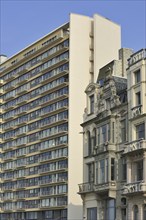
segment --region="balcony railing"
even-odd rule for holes
[[[133,118],[138,116],[142,114],[142,105],[137,105],[139,106],[136,106],[131,109],[132,111],[132,116]]]
[[[131,153],[141,150],[146,150],[146,140],[140,139],[141,140],[136,140],[129,143],[127,145],[124,150],[124,154]]]
[[[103,193],[103,192],[107,193],[107,191],[115,191],[116,189],[116,182],[114,181],[112,181],[110,182],[98,184],[95,184],[91,182],[92,183],[87,182],[89,183],[85,183],[79,184],[79,194],[91,192],[93,192],[93,191],[97,193]]]
[[[108,143],[110,142],[106,142],[100,145],[95,147],[94,151],[94,155],[102,153],[108,151],[116,151],[116,146],[113,144]]]
[[[89,183],[85,183],[79,184],[79,195],[81,193],[85,193],[94,191],[94,184],[91,182],[87,182]]]
[[[138,182],[130,183],[126,184],[123,188],[123,190],[122,194],[129,194],[146,192],[146,183],[145,183],[142,181]]]
[[[109,190],[116,190],[116,182],[114,181],[112,181],[110,182],[98,184],[95,185],[95,191],[99,193],[100,192],[106,191]]]

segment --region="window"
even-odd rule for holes
[[[89,97],[90,101],[90,114],[94,113],[94,95],[92,95]]]
[[[135,83],[141,82],[140,81],[141,79],[140,70],[141,69],[137,70],[138,71],[134,72],[135,78]]]
[[[126,220],[126,208],[122,208],[121,211],[122,220]]]
[[[143,123],[136,126],[136,139],[141,139],[141,138],[145,139],[145,124]]]
[[[137,167],[137,181],[143,180],[143,160],[140,161],[136,163]]]
[[[113,199],[109,199],[111,200],[106,200],[106,214],[105,219],[110,220],[115,220],[115,200]]]
[[[125,119],[121,121],[121,141],[124,142],[126,141],[126,120]]]
[[[88,143],[88,156],[91,156],[92,152],[92,146],[91,139],[91,135],[89,131],[88,131],[87,135]]]
[[[133,220],[138,220],[138,206],[136,204],[133,208]]]
[[[106,108],[108,111],[111,107],[111,101],[109,97],[107,100],[106,98]]]
[[[94,180],[94,164],[92,163],[90,164],[88,164],[88,180],[89,182],[93,182]]]
[[[115,122],[112,122],[112,141],[114,144],[115,140]]]
[[[105,183],[109,181],[109,159],[107,158],[105,159],[103,159],[96,163],[96,183],[99,184]]]
[[[126,180],[127,178],[127,168],[126,159],[124,158],[122,158],[122,180]]]
[[[93,145],[95,148],[96,144],[96,129],[94,127],[93,134]]]
[[[126,204],[127,206],[126,202],[126,198],[122,198],[121,201],[121,215],[122,219],[120,220],[126,220]]]
[[[98,183],[104,183],[105,181],[105,160],[100,160],[99,166],[100,165],[99,175],[100,179],[99,180],[100,182]]]
[[[146,220],[146,203],[143,207],[143,220]]]
[[[87,220],[97,220],[97,208],[96,207],[94,208],[87,208]]]
[[[98,133],[98,139],[97,137],[98,141],[98,146],[100,143],[100,129],[99,127],[97,131]]]
[[[114,181],[115,179],[115,159],[113,158],[111,158],[111,180]]]
[[[141,105],[141,94],[142,93],[138,92],[136,94],[136,106]]]
[[[106,142],[106,125],[103,125],[101,128],[101,132],[103,133],[101,133],[102,143]]]

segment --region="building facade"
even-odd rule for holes
[[[146,132],[146,65],[146,50],[144,49],[134,53],[128,49],[122,49],[120,52],[120,60],[115,60],[100,69],[97,83],[90,83],[87,87],[85,92],[87,97],[87,103],[84,114],[83,126],[83,183],[79,185],[79,193],[83,201],[83,219],[88,220],[146,220]],[[128,61],[125,60],[129,57]]]
[[[117,59],[117,50],[121,47],[120,42],[120,26],[98,15],[94,15],[92,18],[71,13],[69,22],[63,25],[6,60],[6,57],[1,56],[0,77],[0,124],[1,128],[0,147],[0,219],[5,220],[65,220],[76,220],[82,218],[82,203],[81,199],[77,194],[78,188],[78,184],[82,179],[82,135],[79,134],[82,115],[86,101],[84,90],[89,82],[93,82],[97,77],[99,68],[112,59]]]

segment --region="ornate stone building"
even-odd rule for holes
[[[85,90],[87,97],[87,105],[85,109],[83,121],[82,125],[83,129],[83,183],[79,185],[79,193],[83,201],[83,219],[90,220],[146,220],[146,128],[146,50],[141,50],[133,54],[129,49],[120,49],[120,59],[113,61],[102,68],[101,68],[98,76],[97,83],[90,83]],[[128,63],[126,61],[129,55]]]

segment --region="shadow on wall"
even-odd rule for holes
[[[69,209],[68,214],[68,220],[83,220],[83,206],[81,205],[75,205],[71,203],[69,204],[68,205],[68,211]]]

